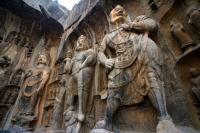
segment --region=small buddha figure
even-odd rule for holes
[[[195,26],[193,27],[199,31],[200,31],[200,9],[192,9],[191,11],[190,9],[189,15],[188,13],[189,17],[188,23],[192,25],[193,26]]]
[[[192,90],[193,92],[196,96],[199,102],[200,102],[200,69],[196,68],[192,68],[189,70],[191,75],[191,81],[190,79],[192,86]]]
[[[195,44],[194,43],[191,37],[190,36],[185,30],[183,26],[180,22],[177,22],[171,21],[170,26],[171,28],[171,32],[173,36],[178,42],[181,46],[181,50],[184,52],[185,52],[193,48]]]
[[[65,125],[66,129],[66,133],[76,133],[76,129],[78,121],[77,118],[77,116],[73,107],[71,107],[67,109],[64,113]]]

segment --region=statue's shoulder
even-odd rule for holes
[[[115,30],[110,32],[105,36],[110,40],[112,40],[117,34],[118,33],[117,30]]]

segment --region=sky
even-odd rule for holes
[[[69,10],[71,10],[73,6],[79,2],[81,0],[58,0],[59,4],[63,5],[64,6]]]

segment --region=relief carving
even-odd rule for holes
[[[195,29],[200,30],[200,9],[192,9],[191,11],[190,9],[189,15],[188,13],[189,17],[188,23],[192,25],[193,26],[195,27],[193,28],[197,28]]]
[[[6,81],[9,74],[9,68],[11,64],[11,59],[10,58],[6,56],[2,56],[1,58],[0,56],[0,84],[1,82],[0,89],[1,89],[6,85],[8,81]]]
[[[170,25],[171,27],[171,32],[173,36],[178,42],[180,44],[181,48],[182,51],[185,52],[193,48],[194,47],[194,43],[191,37],[190,36],[185,30],[183,26],[180,22],[177,22],[171,21]]]
[[[76,128],[77,130],[78,119],[77,118],[77,114],[72,106],[68,108],[64,113],[65,124],[66,130],[65,132],[68,133],[76,133],[77,132]]]
[[[200,103],[200,70],[197,68],[191,68],[190,71],[191,77],[192,91],[194,93]]]
[[[45,127],[49,127],[53,125],[51,125],[51,119],[52,120],[54,114],[57,114],[57,112],[54,112],[54,108],[57,106],[55,105],[58,98],[57,97],[59,93],[60,89],[60,85],[58,81],[56,81],[48,85],[48,90],[45,103],[44,110],[43,124]],[[57,123],[52,123],[53,124],[55,125]],[[57,120],[58,120],[58,118],[54,118]]]

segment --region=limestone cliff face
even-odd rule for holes
[[[92,50],[97,54],[101,50],[100,46],[104,37],[108,34],[115,32],[114,26],[110,19],[110,12],[116,5],[120,4],[127,12],[128,20],[133,21],[138,15],[145,15],[155,20],[158,25],[157,30],[149,33],[149,37],[153,40],[160,49],[164,59],[164,63],[161,71],[165,89],[166,100],[168,111],[174,123],[182,129],[188,132],[195,132],[190,128],[195,128],[200,129],[200,118],[199,111],[200,102],[198,101],[199,87],[199,73],[190,68],[200,68],[199,59],[199,23],[200,15],[199,11],[200,3],[198,0],[183,0],[185,1],[172,0],[82,0],[70,11],[55,1],[49,0],[1,0],[0,3],[0,120],[1,128],[20,131],[25,130],[39,132],[45,132],[56,131],[65,132],[69,126],[72,130],[77,122],[78,104],[77,84],[70,85],[69,81],[74,76],[74,72],[66,73],[67,62],[71,58],[75,58],[77,54],[76,48],[79,36],[83,35],[87,37]],[[108,85],[108,74],[110,70],[105,68],[97,58],[97,62],[92,64],[94,70],[91,82],[89,86],[88,97],[85,120],[82,124],[80,133],[88,133],[95,127],[97,122],[104,119],[107,105],[106,99]],[[152,105],[149,99],[145,97],[144,102],[136,105],[124,106],[120,107],[116,113],[114,124],[114,130],[121,132],[156,132],[156,126],[158,123],[158,113]],[[31,99],[32,94],[27,95],[24,90],[28,88],[33,90],[39,86],[42,88],[42,93]],[[34,106],[36,115],[29,117],[32,114],[26,110],[26,106]],[[117,56],[113,50],[106,49],[106,54],[109,58]],[[45,71],[41,71],[38,66],[38,57],[41,62],[45,62]],[[72,98],[69,96],[73,94],[77,94]],[[28,81],[36,77],[35,81]],[[69,120],[73,121],[70,127]],[[75,90],[69,90],[70,86]],[[32,105],[30,101],[37,104]],[[74,107],[70,108],[72,102]],[[130,32],[135,32],[135,30],[130,30]],[[46,74],[42,78],[42,73]],[[184,49],[180,48],[184,45]],[[39,57],[41,54],[43,58]],[[40,99],[34,101],[33,99]]]
[[[24,2],[35,9],[39,11],[41,11],[41,5],[50,16],[50,17],[54,18],[54,19],[62,24],[64,24],[64,23],[68,17],[70,13],[70,11],[63,6],[58,3],[57,1],[47,0],[43,1],[45,0],[32,0],[34,1],[30,0],[24,0]]]

